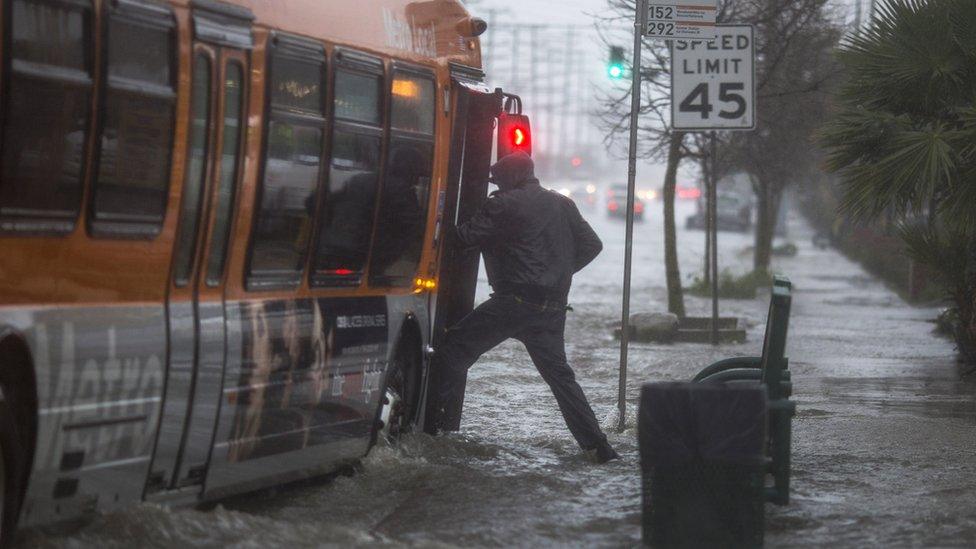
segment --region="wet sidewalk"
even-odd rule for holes
[[[809,228],[796,223],[792,237],[801,247],[797,257],[779,262],[779,269],[791,275],[795,288],[789,346],[798,414],[794,422],[793,501],[788,508],[767,507],[769,515],[767,538],[770,546],[817,545],[852,546],[976,546],[976,383],[961,380],[951,342],[932,334],[937,309],[911,307],[857,266],[831,250],[814,250],[809,244]]]

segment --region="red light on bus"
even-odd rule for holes
[[[681,187],[679,186],[677,190],[677,194],[679,198],[684,199],[698,199],[701,195],[701,190],[696,187]]]
[[[532,150],[532,138],[529,120],[526,115],[502,113],[498,118],[497,151],[497,157],[500,159],[516,151],[520,151],[530,155]]]
[[[327,269],[326,274],[332,275],[345,276],[354,274],[354,271],[349,269],[343,268],[338,268],[340,269],[328,270]]]
[[[524,130],[520,127],[515,127],[512,131],[512,141],[514,146],[519,147],[525,144],[526,140],[526,135]]]
[[[612,201],[608,203],[608,209],[613,212],[617,211],[618,208],[618,204],[614,201]]]

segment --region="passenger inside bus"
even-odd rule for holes
[[[403,143],[392,152],[389,176],[385,178],[379,214],[377,221],[377,233],[370,270],[372,276],[392,279],[405,278],[412,282],[422,248],[425,210],[430,178],[430,163],[427,157],[419,152],[416,146],[410,143]]]

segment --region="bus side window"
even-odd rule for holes
[[[288,48],[287,44],[300,42],[292,39],[280,42],[271,55],[269,84],[270,110],[266,132],[266,151],[263,177],[254,222],[247,285],[251,288],[294,286],[300,281],[309,241],[316,200],[316,192],[320,171],[323,133],[326,119],[322,92],[325,79],[324,51],[305,45]]]
[[[313,273],[311,283],[316,286],[356,286],[360,284],[367,261],[375,211],[381,156],[382,123],[381,96],[382,75],[337,67],[335,74],[334,109],[335,120],[332,139],[332,151],[325,196],[319,222]],[[378,63],[377,70],[383,70]]]
[[[3,49],[9,54],[3,65],[9,68],[6,86],[6,109],[3,113],[2,152],[0,171],[0,230],[36,233],[66,233],[73,230],[80,210],[87,138],[91,113],[92,73],[91,2],[41,2],[25,0],[12,0],[4,34],[7,38]]]
[[[370,266],[370,286],[411,286],[417,272],[423,248],[428,209],[433,157],[433,140],[435,109],[435,85],[432,78],[396,70],[391,85],[391,139],[381,195],[380,207]]]
[[[228,63],[224,86],[223,150],[219,153],[221,163],[214,234],[211,244],[207,269],[206,282],[208,286],[214,287],[219,285],[223,276],[227,248],[230,232],[238,171],[239,149],[244,127],[242,117],[244,69],[238,62]]]
[[[166,211],[175,116],[176,94],[174,88],[175,24],[170,11],[157,5],[126,3],[109,12],[107,27],[106,92],[101,123],[97,178],[93,191],[91,231],[97,236],[151,238],[160,233]]]
[[[180,221],[177,234],[175,253],[173,259],[173,276],[176,287],[183,287],[189,284],[199,227],[201,206],[205,184],[208,149],[212,67],[209,56],[199,53],[194,56],[192,69],[193,73],[191,97],[190,125],[187,150],[188,160],[183,187],[181,192]]]

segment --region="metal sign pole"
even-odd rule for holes
[[[625,254],[620,343],[620,360],[618,390],[618,408],[619,416],[617,430],[623,432],[626,419],[626,390],[628,350],[630,330],[629,317],[632,259],[632,249],[634,214],[637,144],[638,118],[640,106],[640,77],[643,18],[646,11],[645,0],[638,0],[635,13],[631,100],[629,153],[628,160],[628,189],[626,217]]]
[[[710,134],[710,180],[708,204],[711,234],[710,245],[711,249],[705,252],[711,255],[712,322],[712,332],[711,337],[713,345],[718,345],[719,341],[718,278],[718,257],[717,236],[718,232],[717,205],[717,186],[718,182],[717,165],[716,131],[712,130]]]
[[[704,274],[703,278],[707,288],[711,289],[711,263],[711,242],[713,218],[711,212],[711,176],[710,167],[707,163],[706,158],[706,164],[702,166],[704,173],[703,181],[704,185],[704,196],[705,211],[703,212],[704,218],[704,238],[705,247],[703,255]]]

